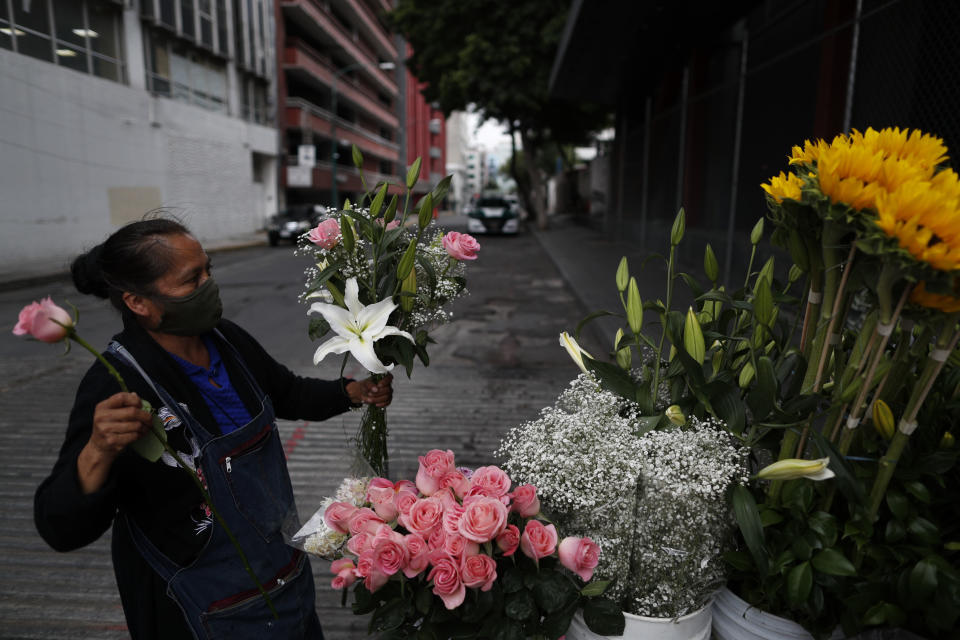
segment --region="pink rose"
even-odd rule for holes
[[[445,545],[446,534],[441,526],[434,529],[427,538],[428,547],[431,551],[442,550]]]
[[[394,542],[403,543],[404,535],[396,531],[389,525],[384,524],[378,527],[373,537],[372,543],[373,547],[383,540],[393,540]]]
[[[518,548],[520,540],[520,533],[518,528],[514,525],[510,524],[497,536],[496,541],[497,545],[506,557],[512,556]]]
[[[461,579],[466,587],[474,588],[479,587],[481,591],[486,591],[490,590],[497,576],[496,569],[496,563],[491,557],[484,554],[478,554],[476,555],[464,556],[461,561]]]
[[[340,241],[340,226],[338,221],[333,218],[329,218],[320,222],[316,228],[310,230],[308,234],[308,240],[326,250],[332,249]]]
[[[585,583],[590,580],[598,563],[599,555],[599,546],[589,537],[580,538],[576,537],[567,537],[560,542],[558,549],[559,559],[562,565],[579,576]]]
[[[485,466],[475,470],[471,479],[471,489],[477,489],[484,495],[498,498],[505,495],[509,492],[511,481],[508,475],[496,466]]]
[[[477,257],[477,252],[480,248],[480,244],[471,235],[454,232],[449,232],[443,237],[442,242],[443,246],[451,257],[458,261],[467,260],[475,260]]]
[[[462,499],[470,489],[471,483],[460,470],[454,470],[446,473],[440,480],[440,488],[450,488],[458,498]]]
[[[411,507],[416,503],[419,498],[415,492],[402,491],[396,495],[396,505],[400,515],[407,515],[409,512]]]
[[[458,527],[460,534],[469,539],[479,543],[487,542],[495,538],[503,529],[506,525],[508,512],[506,507],[497,498],[477,497],[468,500],[464,506],[464,512],[460,519]]]
[[[349,532],[349,523],[356,514],[358,510],[357,506],[344,502],[332,502],[324,512],[323,519],[327,526],[336,531],[341,533],[345,533]]]
[[[412,506],[407,514],[403,516],[401,523],[409,532],[419,534],[425,537],[429,536],[433,530],[440,525],[443,514],[443,506],[439,499],[431,498],[423,498],[416,501]]]
[[[429,549],[426,541],[419,534],[410,534],[404,537],[404,545],[406,549],[408,558],[407,563],[403,568],[403,572],[406,577],[411,579],[415,577],[425,570],[429,563]]]
[[[373,558],[375,569],[388,576],[394,574],[401,569],[407,564],[408,558],[405,545],[390,539],[384,539],[377,544],[373,550]]]
[[[544,526],[539,520],[529,520],[526,525],[520,540],[520,547],[524,554],[536,561],[540,558],[552,555],[556,547],[558,536],[555,528],[552,524]]]
[[[372,510],[368,508],[359,508],[352,516],[349,521],[349,532],[352,536],[362,532],[374,534],[380,526],[386,522],[381,518]]]
[[[440,479],[448,472],[454,470],[454,455],[452,451],[431,450],[424,456],[419,457],[419,467],[416,477],[416,486],[425,496],[429,496],[440,489]]]
[[[451,557],[445,554],[437,554],[431,560],[433,566],[428,575],[428,580],[433,582],[433,593],[442,599],[446,608],[451,611],[461,605],[465,598],[465,588],[461,580],[457,564]]]
[[[511,511],[516,511],[521,517],[534,517],[540,510],[540,503],[537,497],[537,490],[535,486],[530,484],[518,486],[510,495],[512,499]]]
[[[29,335],[38,340],[48,343],[55,343],[63,340],[68,332],[68,327],[73,327],[74,323],[68,312],[55,304],[49,296],[39,302],[35,301],[21,309],[17,323],[12,331],[17,336]]]
[[[387,521],[391,521],[397,518],[399,511],[396,505],[396,493],[394,483],[384,478],[375,478],[370,481],[366,495],[366,499],[372,506],[377,515]]]
[[[341,558],[333,562],[331,566],[331,571],[335,576],[331,583],[332,588],[337,589],[343,589],[348,587],[354,583],[357,577],[353,561],[347,558]]]
[[[444,551],[454,558],[458,558],[465,555],[474,555],[479,553],[479,545],[475,542],[471,541],[459,534],[452,534],[446,536],[443,547]]]
[[[442,526],[444,531],[447,535],[458,534],[459,532],[459,521],[465,509],[462,505],[456,504],[445,509],[442,521]]]
[[[364,577],[364,586],[372,593],[379,589],[389,580],[389,576],[380,571],[377,567],[373,550],[367,551],[358,558],[356,571],[357,577]]]
[[[374,536],[368,533],[360,533],[350,537],[346,545],[348,550],[354,555],[359,557],[368,550],[372,549]]]
[[[388,231],[396,228],[400,226],[400,221],[396,219],[385,225],[385,230]],[[380,226],[384,226],[384,219],[381,217],[377,217],[376,221]]]

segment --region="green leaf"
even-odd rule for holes
[[[937,573],[937,567],[927,559],[921,559],[913,568],[910,572],[909,583],[911,594],[917,601],[922,601],[932,596],[937,589],[938,584]]]
[[[453,177],[452,175],[448,175],[439,181],[436,187],[431,192],[433,202],[440,205],[447,194]]]
[[[433,602],[433,595],[429,587],[424,586],[417,589],[414,602],[416,608],[420,613],[425,615],[429,613]]]
[[[503,573],[501,581],[503,589],[506,594],[514,593],[524,588],[523,581],[523,571],[518,567],[512,567]]]
[[[833,515],[822,511],[817,511],[810,515],[807,520],[808,527],[817,534],[825,547],[832,547],[836,542],[839,534],[836,519]]]
[[[539,607],[549,614],[557,611],[578,598],[578,591],[572,582],[563,575],[554,571],[541,570],[539,580],[533,589],[534,598]]]
[[[573,334],[575,339],[579,340],[581,332],[585,325],[597,318],[607,316],[615,315],[614,313],[604,310],[600,310],[591,313],[579,322],[576,327]]]
[[[428,193],[422,200],[418,217],[418,224],[420,229],[426,228],[433,219],[433,208],[434,208],[432,195]]]
[[[526,640],[522,626],[504,617],[495,628],[492,640]]]
[[[320,338],[327,334],[330,330],[330,326],[324,317],[311,316],[308,331],[308,335],[311,340],[315,340]]]
[[[579,607],[578,603],[575,599],[571,604],[552,614],[545,616],[541,623],[542,631],[549,640],[554,640],[565,635],[570,626],[571,622]]]
[[[378,216],[383,204],[387,191],[388,185],[385,181],[375,196],[370,206],[370,216],[375,219]]]
[[[344,247],[348,254],[352,254],[355,246],[355,236],[353,227],[349,216],[343,215],[340,220],[341,239]]]
[[[929,504],[931,501],[931,494],[925,485],[917,480],[912,482],[909,482],[904,485],[906,489],[911,495],[924,504]]]
[[[915,517],[907,525],[907,532],[915,541],[925,545],[934,545],[939,544],[940,538],[940,534],[936,525],[924,518],[920,517]]]
[[[585,602],[583,608],[583,617],[588,628],[596,634],[604,636],[619,636],[623,634],[625,627],[625,619],[620,606],[611,601],[604,598],[592,598]]]
[[[901,493],[893,491],[888,491],[886,497],[886,502],[892,514],[899,520],[905,520],[909,514],[909,500]]]
[[[856,575],[856,570],[853,564],[839,551],[833,548],[829,548],[821,551],[814,556],[811,561],[813,568],[822,573],[837,576],[851,576]]]
[[[811,568],[810,562],[804,562],[791,569],[787,576],[786,587],[786,591],[787,601],[794,606],[799,606],[806,601],[809,596],[813,583],[813,572]]]
[[[777,383],[772,360],[767,356],[761,356],[757,359],[756,384],[750,391],[747,397],[747,402],[753,414],[753,421],[761,421],[767,417],[773,409],[777,394]]]
[[[767,575],[768,569],[767,553],[764,547],[764,534],[756,503],[750,490],[745,485],[737,485],[733,487],[731,495],[735,518],[745,542],[757,568],[759,576],[763,577]]]
[[[902,625],[906,620],[906,614],[896,605],[881,601],[868,609],[862,618],[862,624],[869,626],[875,626],[884,625],[890,627],[896,627]]]
[[[524,589],[509,595],[505,598],[505,614],[514,620],[523,621],[533,618],[537,613],[536,604],[532,595],[528,590]]]
[[[408,189],[412,189],[416,183],[419,177],[421,166],[422,158],[418,157],[410,167],[407,173],[405,183]]]
[[[906,529],[902,522],[896,519],[892,519],[887,522],[885,533],[885,541],[888,543],[896,543],[902,541],[906,536]]]
[[[580,591],[581,595],[587,597],[592,597],[602,595],[611,582],[608,580],[594,580],[583,587]]]
[[[636,386],[632,378],[615,364],[598,361],[584,356],[584,364],[595,374],[603,387],[625,398],[632,399],[636,398]]]
[[[404,622],[406,606],[406,602],[401,598],[397,598],[388,602],[374,611],[370,624],[370,629],[374,631],[386,631],[398,628]]]

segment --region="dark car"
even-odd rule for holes
[[[276,247],[282,239],[296,243],[297,238],[315,226],[319,220],[320,214],[314,212],[313,207],[308,208],[301,208],[282,211],[270,217],[266,227],[269,244]]]
[[[519,230],[519,217],[517,209],[509,200],[502,196],[484,196],[477,200],[468,211],[468,233],[495,233],[516,234]]]

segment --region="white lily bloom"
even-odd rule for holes
[[[589,373],[584,363],[583,358],[584,355],[592,359],[591,355],[580,347],[576,340],[566,332],[561,332],[559,339],[560,345],[563,346],[573,360],[585,374]]]
[[[756,478],[770,480],[787,480],[799,478],[806,478],[817,481],[826,480],[835,476],[834,472],[827,467],[831,458],[825,457],[820,459],[811,460],[797,459],[784,459],[767,466],[756,474]]]
[[[320,313],[326,320],[337,335],[327,340],[316,350],[313,360],[315,365],[324,359],[330,353],[339,354],[350,352],[365,368],[373,373],[388,373],[395,365],[385,365],[377,358],[373,346],[376,341],[391,335],[399,335],[413,342],[413,337],[408,333],[397,328],[386,324],[390,315],[397,306],[389,297],[371,305],[363,305],[359,300],[359,292],[356,278],[349,278],[346,283],[344,299],[347,309],[334,304],[314,302],[307,313]]]

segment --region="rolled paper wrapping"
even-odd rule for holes
[[[877,333],[882,336],[890,336],[892,333],[894,327],[894,323],[886,324],[881,323],[877,325]]]
[[[812,304],[819,304],[822,299],[822,292],[818,292],[816,291],[810,290],[808,294],[808,301]]]
[[[908,421],[901,419],[898,425],[898,430],[905,435],[909,436],[917,429],[918,425],[917,420]]]
[[[946,349],[935,349],[930,353],[929,357],[933,360],[937,362],[945,362],[950,355],[951,355],[951,351]]]

